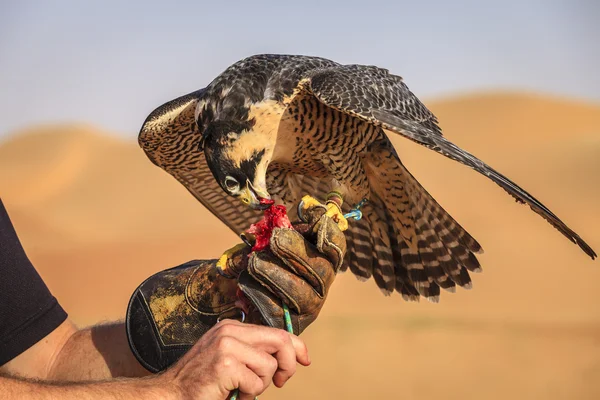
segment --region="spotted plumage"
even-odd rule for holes
[[[214,214],[238,234],[262,217],[260,199],[270,197],[286,205],[293,215],[300,199],[307,194],[323,199],[328,192],[335,190],[343,193],[346,211],[363,199],[368,200],[363,209],[364,219],[351,222],[347,233],[348,250],[343,270],[349,269],[360,279],[373,278],[385,295],[397,290],[406,300],[417,300],[422,296],[436,302],[442,289],[454,291],[457,286],[471,288],[470,272],[478,272],[482,269],[474,254],[483,251],[477,241],[446,212],[408,171],[399,158],[386,133],[392,131],[463,164],[490,178],[520,202],[527,204],[592,258],[596,257],[594,251],[553,213],[519,186],[475,157],[444,138],[435,116],[410,91],[401,78],[375,66],[343,65],[318,57],[278,55],[258,55],[236,62],[204,88],[167,103],[155,110],[146,120],[139,135],[140,144],[150,159],[177,179]]]

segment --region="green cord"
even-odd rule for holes
[[[285,329],[290,333],[294,334],[293,326],[289,309],[287,305],[282,302],[282,306],[284,313]],[[367,198],[363,198],[350,213],[343,216],[346,218],[354,218],[359,221],[362,217],[362,213],[359,209],[367,202]],[[343,198],[341,193],[333,191],[327,195],[327,200],[331,197],[336,196]],[[239,391],[240,390],[236,389],[230,398],[230,400],[237,400]],[[257,396],[254,400],[258,400]]]
[[[291,318],[291,315],[288,306],[284,303],[282,303],[282,307],[284,311],[284,315],[285,327],[287,331],[288,332],[293,334],[294,333],[293,326]],[[233,393],[230,398],[230,400],[237,400],[239,392],[237,388]],[[259,399],[255,396],[255,400]]]
[[[290,312],[288,306],[284,303],[282,303],[283,309],[284,311],[285,327],[287,331],[288,332],[293,334],[294,333]]]

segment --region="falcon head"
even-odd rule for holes
[[[203,134],[203,147],[207,163],[216,180],[225,192],[234,197],[238,198],[245,204],[254,209],[264,209],[269,208],[265,201],[271,199],[266,187],[266,172],[273,152],[274,144],[266,137],[259,132],[252,129],[254,120],[248,121],[213,121],[206,128]]]

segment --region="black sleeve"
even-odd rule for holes
[[[67,317],[66,313],[51,294],[44,282],[27,257],[22,247],[5,208],[0,198],[0,366],[6,363],[20,354],[45,337],[60,325]]]

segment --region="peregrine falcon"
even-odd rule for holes
[[[372,278],[387,296],[395,290],[406,300],[418,300],[422,296],[434,301],[439,300],[440,288],[453,292],[457,286],[471,288],[470,272],[482,271],[475,254],[482,251],[480,244],[439,205],[402,163],[386,133],[393,132],[463,164],[488,177],[521,203],[525,203],[594,259],[597,255],[580,237],[539,201],[506,177],[444,137],[435,116],[408,88],[400,77],[376,66],[342,65],[324,58],[292,55],[255,55],[236,62],[204,88],[166,103],[147,116],[139,134],[139,143],[151,161],[176,178],[209,210],[238,234],[261,218],[264,199],[271,199],[284,204],[292,211],[306,193],[322,199],[332,190],[343,194],[345,212],[361,202],[364,218],[351,222],[347,233],[348,249],[344,267],[362,279]]]

